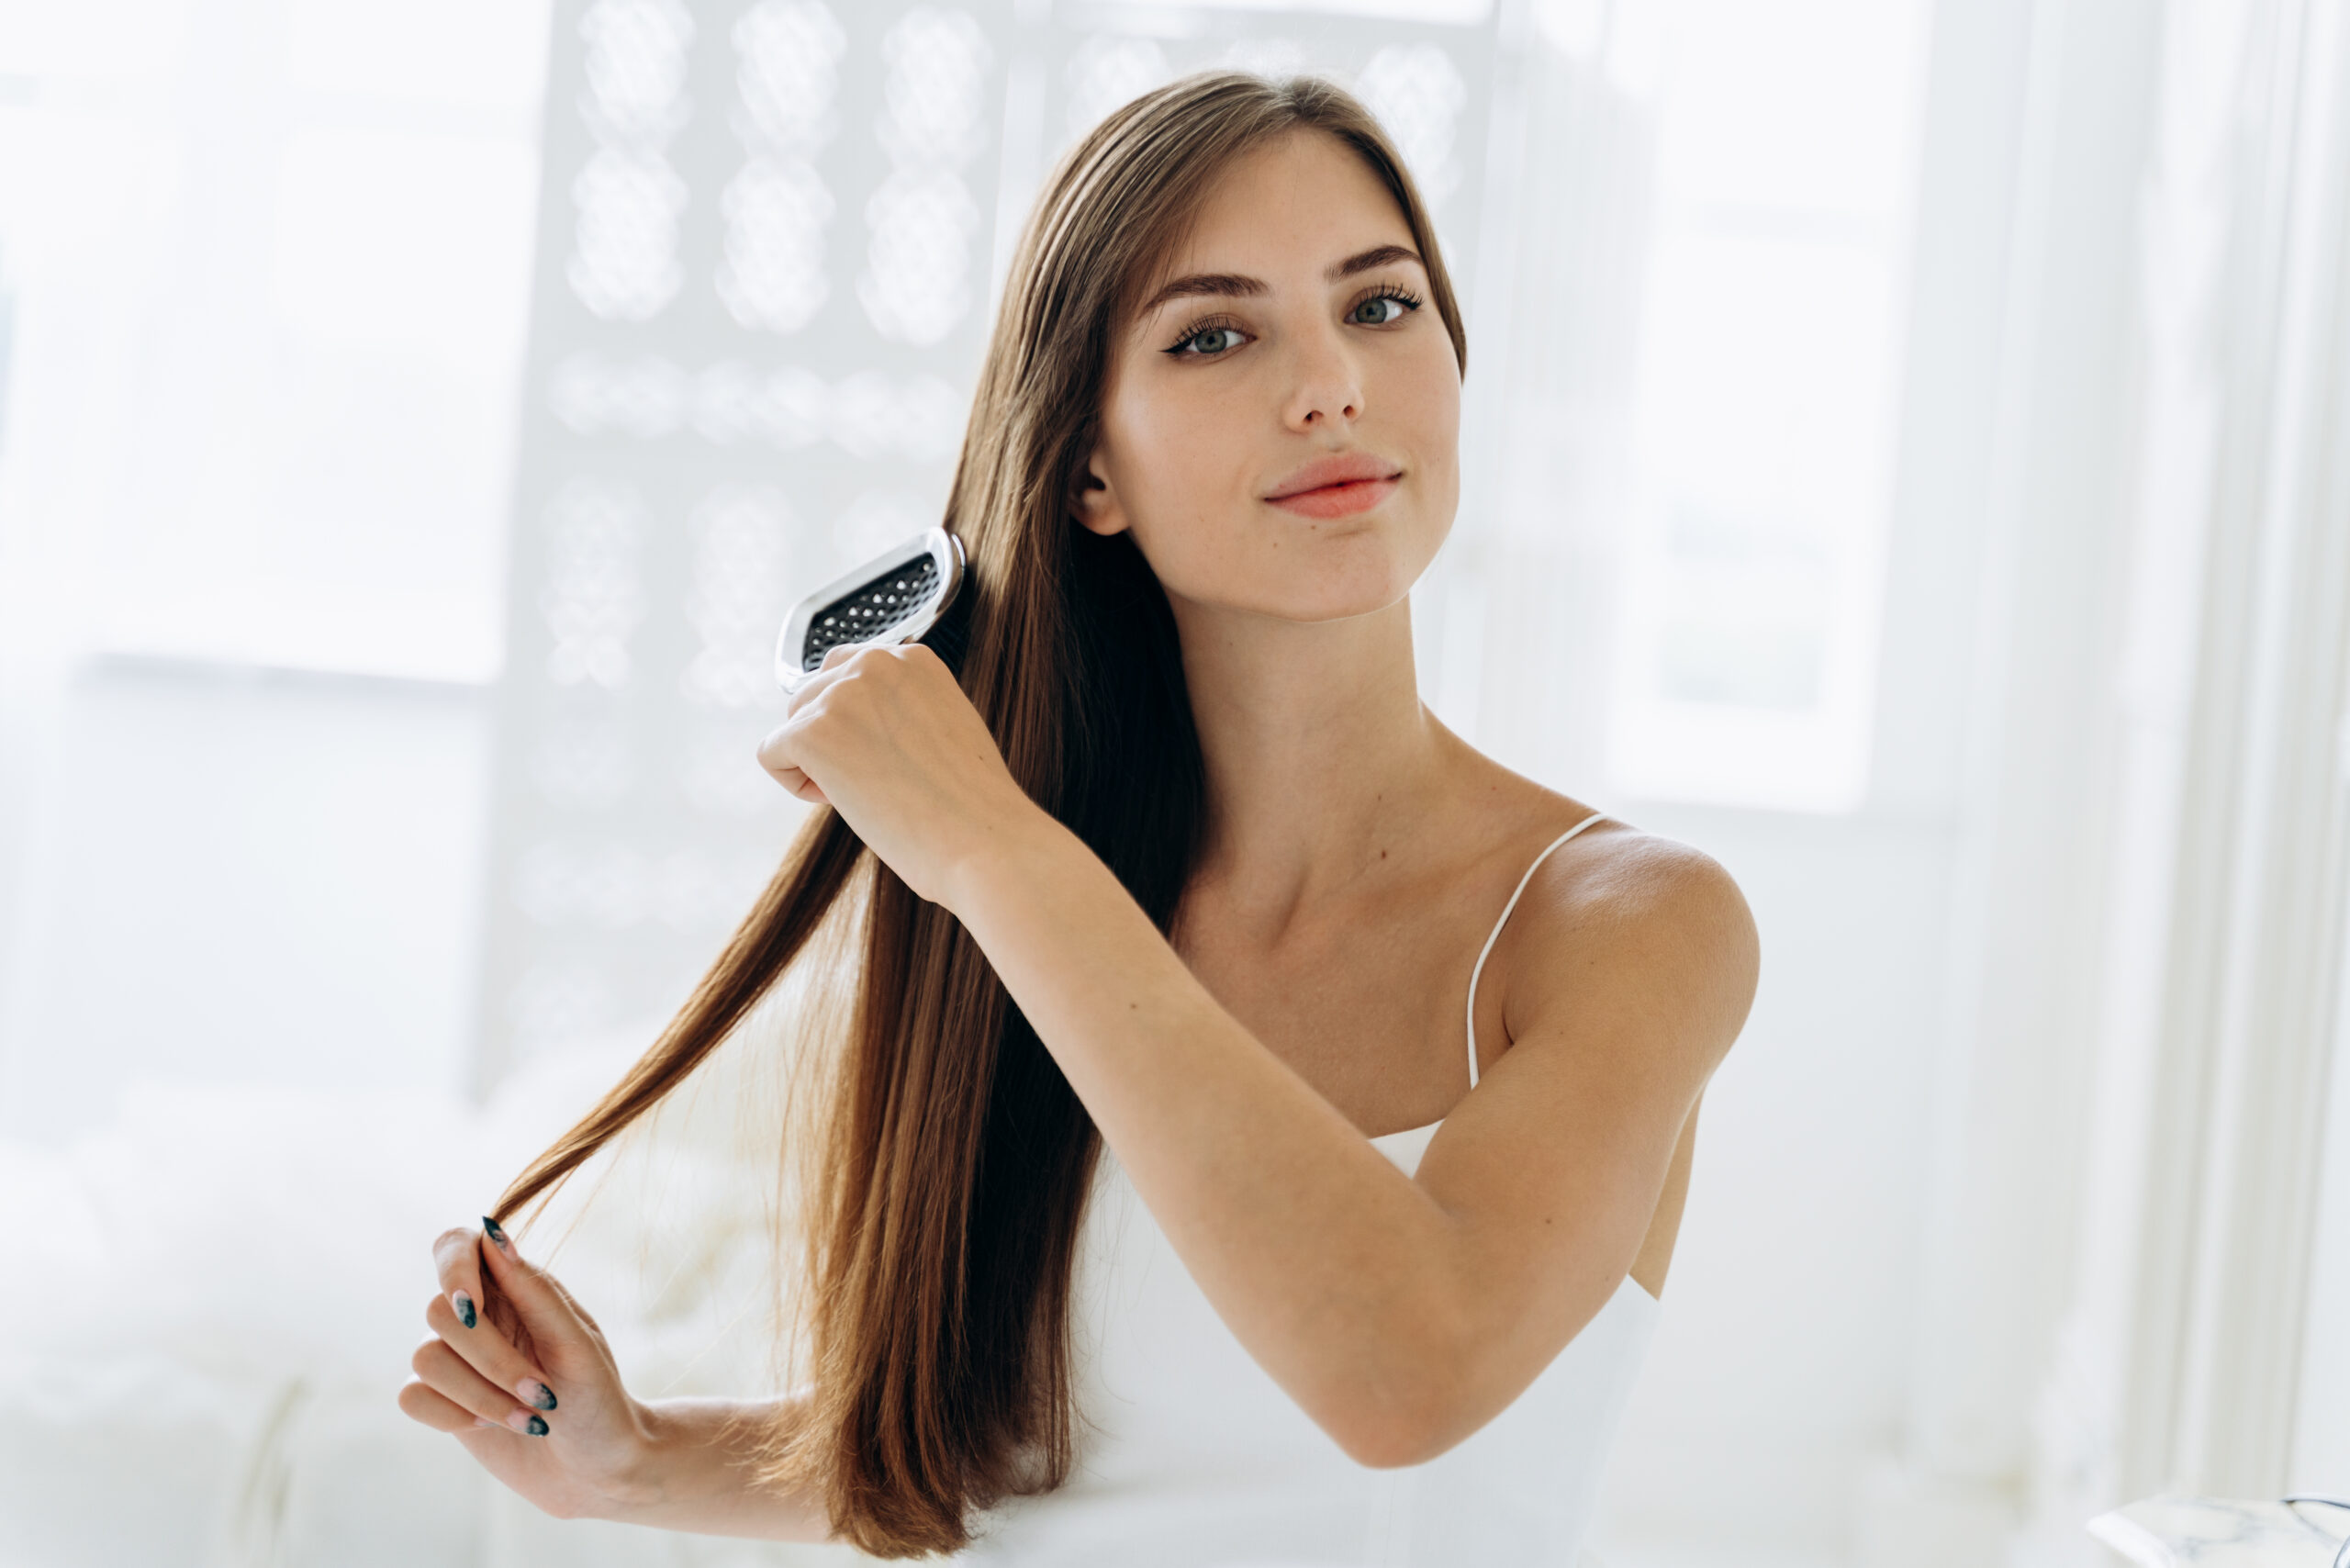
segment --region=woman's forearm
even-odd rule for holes
[[[696,1398],[650,1402],[642,1406],[645,1445],[635,1475],[592,1508],[592,1517],[687,1532],[786,1541],[822,1541],[830,1539],[830,1526],[822,1497],[805,1490],[778,1488],[757,1481],[759,1467],[778,1434],[778,1421],[790,1421],[800,1404],[795,1400],[751,1401]]]

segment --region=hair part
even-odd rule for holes
[[[1090,1116],[967,931],[880,866],[872,873],[851,1033],[824,1092],[805,1219],[811,1401],[776,1441],[767,1478],[822,1488],[835,1533],[868,1553],[893,1558],[954,1551],[968,1543],[970,1514],[1013,1494],[1048,1490],[1068,1479],[1077,1450],[1069,1305],[1078,1235],[1100,1148]],[[1075,523],[1072,499],[1097,440],[1102,396],[1131,306],[1235,160],[1297,131],[1326,132],[1357,151],[1394,197],[1423,260],[1434,303],[1465,368],[1465,334],[1431,220],[1394,146],[1360,102],[1331,82],[1220,71],[1187,76],[1111,114],[1060,161],[1024,227],[986,353],[945,517],[969,559],[968,640],[956,673],[1022,787],[1100,856],[1163,933],[1169,930],[1199,851],[1207,804],[1204,772],[1170,606],[1130,535],[1096,536]],[[616,1088],[513,1182],[496,1207],[501,1221],[550,1192],[687,1079],[739,1025],[822,924],[866,852],[829,807],[809,819],[771,882],[677,1016]]]

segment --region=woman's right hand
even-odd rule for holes
[[[426,1305],[426,1321],[432,1332],[411,1358],[416,1379],[402,1387],[397,1400],[404,1413],[425,1425],[452,1434],[496,1477],[542,1510],[558,1518],[612,1517],[634,1502],[650,1447],[647,1411],[627,1394],[606,1340],[595,1322],[549,1273],[521,1260],[503,1230],[486,1219],[484,1229],[452,1229],[436,1239],[433,1253],[442,1291]]]

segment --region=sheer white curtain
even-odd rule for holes
[[[1882,1474],[1864,1519],[1863,1560],[2087,1563],[2108,1560],[2081,1530],[2090,1514],[2162,1490],[2255,1497],[2339,1486],[2342,1284],[2340,1226],[2322,1225],[2326,1083],[2338,1054],[2349,795],[2339,745],[2350,660],[2350,511],[2341,456],[2350,395],[2349,39],[2339,5],[2244,0],[2141,8],[2069,3],[2030,7],[2019,205],[2006,266],[2017,328],[2006,342],[1995,565],[1970,774],[1971,890],[1956,907],[1958,946],[1919,1330],[1901,1464]]]

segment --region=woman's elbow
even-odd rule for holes
[[[1492,1412],[1472,1408],[1465,1393],[1473,1380],[1448,1370],[1400,1386],[1393,1376],[1362,1380],[1358,1389],[1378,1389],[1378,1397],[1356,1400],[1321,1424],[1345,1454],[1356,1463],[1371,1469],[1402,1468],[1428,1462],[1461,1442],[1485,1422]]]
[[[1476,1428],[1453,1414],[1406,1414],[1386,1413],[1376,1418],[1359,1419],[1331,1434],[1352,1462],[1368,1469],[1395,1469],[1427,1463],[1464,1440]]]

